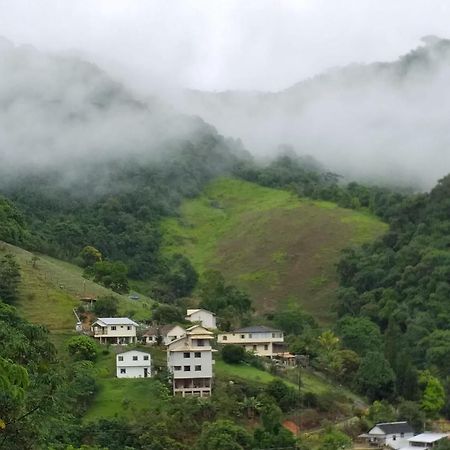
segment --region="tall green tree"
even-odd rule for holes
[[[0,298],[7,303],[12,304],[17,299],[18,295],[18,289],[20,281],[20,266],[16,261],[13,255],[7,254],[0,258]]]

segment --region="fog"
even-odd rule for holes
[[[177,138],[194,140],[201,131],[215,132],[200,120],[215,126],[220,134],[241,139],[245,147],[261,161],[275,156],[281,143],[291,145],[299,154],[310,154],[331,170],[359,180],[411,185],[426,190],[450,170],[449,94],[448,90],[450,51],[435,40],[419,41],[423,35],[447,36],[449,6],[447,1],[397,0],[344,0],[340,2],[321,0],[178,1],[102,0],[63,2],[56,0],[0,0],[0,31],[7,39],[0,42],[0,165],[11,172],[20,167],[70,166],[80,161],[88,164],[106,157],[134,154],[160,156]],[[420,46],[415,63],[402,56]],[[178,112],[200,118],[179,117]]]
[[[242,138],[244,145],[254,154],[270,159],[280,144],[289,144],[299,153],[312,155],[330,169],[353,179],[382,183],[408,185],[427,190],[441,177],[450,171],[450,93],[448,86],[450,79],[450,41],[429,37],[418,48],[393,63],[349,66],[332,70],[280,92],[271,94],[234,92],[216,93],[190,92],[172,101],[186,112],[195,113],[217,126],[220,131],[228,135]]]
[[[120,84],[114,81],[96,66],[82,61],[70,55],[45,54],[29,46],[17,46],[5,39],[0,39],[0,160],[3,173],[21,169],[59,168],[65,167],[67,173],[76,166],[86,166],[110,158],[127,157],[135,155],[159,157],[162,148],[181,139],[194,139],[206,125],[199,119],[182,117],[167,109],[156,99],[146,99],[145,103],[138,101]]]

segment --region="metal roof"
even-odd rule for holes
[[[257,326],[251,326],[242,328],[232,331],[234,333],[239,333],[243,332],[250,333],[256,333],[277,332],[281,332],[281,330],[275,329],[270,327],[259,325],[255,325]]]
[[[138,326],[138,324],[132,320],[126,317],[120,317],[116,318],[98,318],[96,322],[93,323],[101,322],[107,325],[131,325]]]
[[[436,433],[426,432],[415,436],[408,439],[409,443],[410,442],[433,443],[440,440],[444,438],[448,438],[449,436],[448,434],[444,433]]]
[[[377,427],[381,429],[385,434],[394,434],[409,433],[413,433],[414,431],[412,427],[405,421],[401,421],[403,422],[397,422],[379,423],[374,426]]]

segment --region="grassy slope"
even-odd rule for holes
[[[145,379],[117,379],[115,375],[115,352],[120,350],[116,348],[107,355],[101,354],[96,364],[98,371],[98,379],[99,391],[85,416],[85,420],[93,420],[105,417],[124,416],[130,417],[132,416],[136,417],[142,409],[148,409],[152,410],[164,405],[166,397],[160,383],[156,380],[151,378]],[[165,359],[165,354],[159,349],[152,349],[147,347],[140,350],[149,351],[152,355],[153,361],[157,360]]]
[[[346,247],[372,240],[387,229],[386,225],[371,215],[341,208],[332,203],[302,199],[286,191],[265,188],[248,182],[223,178],[213,182],[199,198],[187,201],[183,204],[180,219],[171,218],[164,221],[165,249],[167,253],[184,252],[192,261],[199,272],[209,268],[216,268],[222,271],[228,280],[246,289],[250,294],[258,311],[262,312],[297,304],[312,314],[321,322],[327,322],[333,317],[330,309],[337,284],[335,267],[340,251]]]
[[[22,275],[19,296],[18,307],[24,317],[34,323],[42,324],[48,327],[53,334],[70,334],[75,328],[76,319],[72,311],[79,303],[78,297],[85,294],[98,296],[111,295],[112,291],[82,277],[82,269],[74,265],[45,256],[40,255],[35,268],[31,261],[33,254],[20,248],[4,243],[0,243],[0,255],[10,253],[14,255],[21,268]],[[141,301],[137,302],[129,299],[125,296],[114,294],[120,300],[119,307],[120,313],[126,315],[133,311],[133,316],[137,319],[149,317],[149,309],[150,299],[141,296]]]

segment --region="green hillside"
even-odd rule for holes
[[[328,322],[332,317],[331,306],[337,284],[335,266],[341,250],[346,247],[372,240],[387,230],[387,226],[370,214],[340,208],[332,203],[299,198],[295,195],[286,191],[267,188],[251,183],[234,179],[222,178],[211,183],[200,197],[183,202],[180,218],[166,219],[163,223],[165,253],[185,253],[200,273],[209,268],[218,268],[228,280],[247,290],[259,312],[271,311],[282,306],[300,305],[322,322]]]
[[[72,310],[79,305],[79,297],[86,295],[96,296],[115,295],[119,300],[119,310],[121,314],[133,316],[135,319],[148,318],[150,314],[149,307],[151,300],[141,295],[139,301],[131,300],[82,277],[82,269],[75,265],[42,255],[34,264],[32,260],[33,254],[16,246],[0,242],[0,255],[9,253],[14,255],[21,268],[21,281],[19,291],[18,309],[26,319],[33,323],[45,325],[53,333],[64,333],[75,330],[76,320]]]

